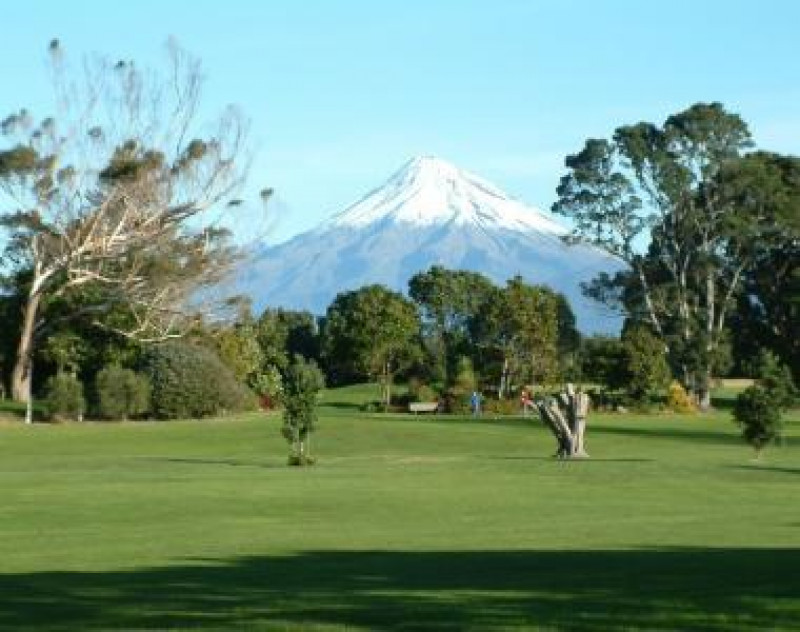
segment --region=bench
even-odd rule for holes
[[[409,412],[416,414],[419,413],[434,413],[438,412],[439,406],[439,402],[413,402],[408,404]]]

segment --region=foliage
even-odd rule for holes
[[[68,419],[75,420],[82,419],[86,408],[83,385],[74,374],[67,373],[59,373],[49,378],[45,385],[45,406],[50,418],[57,421]]]
[[[800,380],[800,336],[795,335],[796,323],[800,321],[800,218],[800,158],[760,151],[749,154],[729,166],[724,175],[729,198],[738,203],[752,205],[757,203],[769,217],[769,224],[751,244],[749,264],[743,273],[743,290],[739,297],[736,313],[732,314],[731,328],[738,333],[734,340],[734,353],[739,363],[737,375],[758,375],[744,364],[765,348],[778,355],[783,363],[791,368],[795,381]]]
[[[782,426],[781,409],[773,394],[767,389],[760,385],[755,385],[748,388],[737,397],[733,413],[734,419],[742,427],[742,436],[755,450],[758,456],[766,445],[780,435]]]
[[[244,322],[225,329],[218,333],[216,339],[216,349],[220,359],[231,369],[239,382],[248,383],[260,370],[264,361],[264,355],[258,342],[256,329],[250,322]]]
[[[318,393],[324,386],[324,376],[314,361],[307,360],[296,354],[293,361],[287,369],[284,378],[284,407],[282,433],[291,446],[291,453],[289,457],[289,465],[310,465],[314,463],[308,447],[309,434],[314,430],[317,418],[316,410]]]
[[[495,366],[499,397],[503,398],[511,391],[513,384],[551,383],[558,374],[559,367],[558,354],[558,296],[548,288],[527,284],[519,276],[507,282],[504,288],[496,289],[470,323],[473,335],[483,352],[480,356],[486,365]]]
[[[667,400],[666,405],[668,409],[676,413],[684,414],[685,413],[694,413],[697,409],[696,405],[683,386],[677,380],[670,383],[667,393]]]
[[[770,195],[759,189],[755,195],[742,195],[741,180],[729,174],[751,143],[748,128],[740,116],[727,112],[720,103],[698,104],[669,117],[661,127],[647,122],[616,129],[612,140],[589,140],[582,151],[565,159],[569,172],[562,179],[553,211],[570,217],[576,225],[570,239],[590,242],[626,262],[630,269],[613,277],[599,278],[588,290],[591,295],[624,307],[633,320],[647,323],[668,347],[670,363],[686,387],[696,394],[703,408],[710,405],[711,376],[720,369],[726,322],[743,274],[762,235],[773,230]]]
[[[758,362],[758,371],[759,385],[768,392],[775,406],[780,410],[787,410],[793,406],[797,397],[797,391],[789,368],[781,363],[777,355],[767,350],[762,350]]]
[[[458,360],[455,378],[453,382],[452,391],[456,394],[465,394],[470,393],[478,387],[476,376],[472,361],[467,357],[462,357]]]
[[[369,285],[354,291],[340,293],[328,308],[322,335],[323,353],[328,372],[334,382],[339,383],[370,377],[380,381],[382,390],[382,400],[388,406],[391,400],[391,385],[395,374],[399,369],[409,366],[419,354],[419,319],[414,304],[400,294],[380,285]]]
[[[283,380],[281,373],[276,366],[267,366],[260,372],[254,375],[250,381],[250,386],[259,397],[261,402],[261,406],[268,409],[273,408],[281,403],[284,395]]]
[[[671,376],[665,353],[663,342],[647,328],[642,326],[634,326],[624,332],[622,342],[625,382],[624,388],[633,401],[641,403],[650,401],[669,383]]]
[[[256,322],[256,334],[263,358],[264,366],[273,366],[281,370],[287,367],[290,359],[295,354],[299,354],[309,359],[318,359],[320,355],[320,338],[316,320],[311,313],[303,311],[293,311],[280,309],[266,309]]]
[[[252,409],[255,402],[252,393],[237,381],[230,369],[210,350],[199,346],[178,342],[170,342],[148,348],[142,360],[141,370],[148,378],[152,387],[152,412],[157,418],[164,419],[199,418]]]
[[[472,353],[472,343],[470,331],[470,323],[497,290],[487,277],[478,273],[462,270],[450,270],[436,264],[427,271],[418,273],[409,280],[409,295],[420,308],[423,338],[426,350],[431,359],[432,378],[449,386],[454,378],[458,357]]]
[[[198,62],[171,43],[167,70],[161,73],[126,62],[113,63],[98,57],[86,61],[74,72],[57,40],[49,48],[54,94],[61,118],[35,118],[24,108],[2,120],[0,146],[0,224],[5,234],[4,268],[25,282],[18,287],[24,299],[12,384],[13,398],[23,401],[29,399],[33,359],[40,342],[55,333],[50,328],[62,319],[83,320],[136,339],[148,340],[168,338],[192,322],[200,290],[216,283],[234,260],[234,252],[226,241],[229,232],[218,226],[220,213],[234,207],[225,204],[242,178],[237,159],[243,145],[244,127],[237,112],[230,109],[219,118],[215,133],[202,139],[193,136],[201,130],[196,122],[202,78]],[[77,295],[81,309],[52,313],[58,303],[74,301]],[[52,348],[54,364],[63,364],[68,347]],[[217,211],[212,223],[204,214],[214,207]]]
[[[96,377],[96,391],[98,399],[98,412],[103,418],[125,420],[148,412],[150,408],[150,397],[151,387],[147,378],[136,373],[132,370],[112,365],[101,370]]]
[[[581,377],[583,381],[601,384],[613,390],[624,388],[625,381],[624,370],[624,348],[620,338],[596,335],[582,339],[580,354]]]
[[[439,395],[436,390],[429,385],[423,383],[417,379],[410,379],[408,385],[409,400],[413,402],[427,402],[438,401]]]

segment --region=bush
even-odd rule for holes
[[[797,394],[797,390],[794,384],[791,373],[788,367],[782,364],[776,355],[768,351],[763,351],[758,360],[758,384],[768,392],[774,404],[781,410],[788,410],[794,405]]]
[[[152,347],[145,353],[142,363],[142,372],[148,377],[152,387],[151,410],[155,417],[163,419],[198,418],[254,409],[256,404],[255,397],[246,387],[238,382],[230,369],[210,349],[179,342],[172,342]]]
[[[622,343],[625,379],[624,389],[634,404],[645,404],[651,401],[657,393],[663,392],[663,388],[670,382],[670,371],[666,358],[663,342],[646,328],[639,326],[630,329],[624,333]]]
[[[151,388],[147,378],[129,369],[125,369],[118,366],[110,366],[101,370],[96,376],[96,389],[98,397],[98,411],[101,417],[112,419],[127,419],[149,412]]]
[[[518,415],[522,413],[520,400],[517,398],[513,398],[500,400],[487,398],[483,402],[483,412],[487,414],[512,415]]]
[[[283,379],[277,367],[273,366],[268,366],[261,372],[255,374],[251,377],[250,382],[251,387],[259,397],[261,407],[267,410],[275,408],[280,405],[283,397]]]
[[[49,418],[55,421],[60,421],[69,419],[80,420],[85,410],[84,388],[82,384],[74,375],[67,373],[60,373],[49,378],[45,385],[45,406]]]
[[[437,401],[438,397],[438,393],[431,387],[426,384],[422,383],[417,380],[409,381],[408,392],[409,390],[409,402],[428,402]]]
[[[284,422],[281,430],[284,437],[291,445],[291,453],[289,457],[289,465],[310,465],[314,463],[310,455],[308,447],[308,437],[313,430],[316,422],[316,401],[318,392],[324,387],[324,376],[314,361],[306,361],[302,356],[296,355],[292,363],[287,370],[284,379]]]
[[[681,384],[674,380],[669,386],[667,398],[667,407],[675,413],[694,413],[697,409],[695,404]]]
[[[748,388],[737,397],[733,413],[735,421],[742,427],[742,436],[756,450],[757,456],[770,441],[780,436],[782,421],[780,408],[773,395],[764,387],[756,385]]]

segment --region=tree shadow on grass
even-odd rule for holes
[[[587,430],[587,434],[604,434],[648,438],[675,440],[686,440],[696,442],[708,442],[720,444],[742,444],[741,438],[734,434],[724,431],[711,431],[677,427],[673,428],[656,427],[652,428],[614,426],[602,425],[591,425]]]
[[[295,555],[220,559],[194,559],[181,566],[100,572],[49,572],[0,575],[0,629],[72,630],[196,628],[299,629],[324,626],[389,630],[483,630],[534,627],[574,630],[645,629],[740,630],[796,629],[800,608],[797,570],[800,566],[800,549],[722,549],[690,548],[612,551],[453,551],[437,552],[395,551],[307,552]]]
[[[182,458],[174,457],[144,456],[142,457],[134,457],[140,460],[145,460],[155,462],[192,465],[219,465],[235,467],[249,467],[265,469],[286,469],[285,464],[281,466],[276,464],[272,464],[261,461],[249,461],[237,459],[232,459],[193,457],[186,457]]]
[[[750,472],[762,472],[784,474],[789,474],[800,475],[800,468],[784,467],[773,466],[757,464],[751,465],[735,465],[727,466],[731,469],[743,470]]]

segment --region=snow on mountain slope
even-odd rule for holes
[[[409,162],[380,187],[369,193],[360,201],[315,228],[281,245],[259,249],[241,269],[237,281],[238,290],[251,296],[257,312],[267,306],[305,309],[322,315],[337,293],[377,282],[406,293],[409,277],[434,265],[481,272],[500,285],[517,274],[530,282],[548,285],[567,295],[576,313],[579,327],[586,332],[617,332],[621,323],[596,304],[582,297],[579,284],[601,272],[618,270],[620,264],[595,248],[565,245],[561,238],[568,231],[546,215],[511,198],[490,183],[435,157],[418,157]]]
[[[425,156],[412,159],[380,188],[373,191],[360,201],[331,219],[324,227],[362,227],[387,219],[423,226],[447,223],[489,228],[503,228],[522,231],[531,230],[560,235],[565,233],[564,228],[537,211],[509,197],[489,182],[435,157]]]

